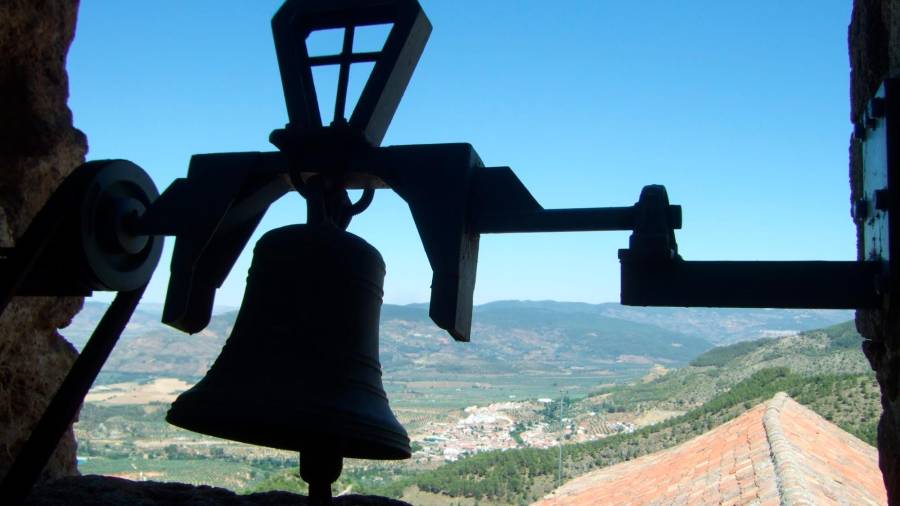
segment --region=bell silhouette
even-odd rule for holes
[[[338,477],[342,457],[373,459],[401,459],[410,457],[409,437],[390,409],[383,386],[378,351],[378,330],[385,265],[377,250],[357,236],[330,226],[292,225],[269,231],[257,242],[242,304],[230,337],[205,377],[175,400],[166,418],[169,423],[192,431],[241,442],[300,452],[304,462],[315,455],[335,464]]]

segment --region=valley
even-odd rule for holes
[[[414,458],[398,462],[346,460],[344,473],[334,489],[401,497],[416,504],[519,504],[533,500],[555,487],[561,442],[565,478],[678,443],[743,412],[778,387],[871,444],[879,409],[877,386],[859,349],[859,337],[850,323],[812,331],[757,329],[750,333],[770,336],[755,340],[727,338],[737,344],[717,347],[690,329],[686,333],[600,314],[602,306],[511,302],[478,307],[472,343],[455,343],[430,323],[424,306],[385,306],[382,316],[381,355],[385,387],[395,413],[410,434]],[[221,486],[244,492],[268,490],[306,490],[296,474],[298,455],[209,437],[172,427],[163,420],[170,401],[200,377],[230,332],[235,313],[218,314],[207,330],[190,337],[161,326],[151,311],[137,316],[87,399],[77,426],[80,472],[112,475],[138,480],[178,481]],[[711,326],[727,327],[736,315],[726,312],[720,321],[706,314]],[[778,325],[809,319],[781,317]],[[743,321],[754,319],[754,310],[745,310]]]

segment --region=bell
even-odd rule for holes
[[[167,415],[168,422],[185,429],[235,441],[300,452],[302,460],[314,455],[336,462],[339,475],[341,457],[372,459],[402,459],[410,457],[409,438],[389,407],[381,378],[378,332],[385,266],[377,250],[359,237],[330,226],[292,225],[269,231],[257,242],[242,304],[232,332],[221,353],[204,378],[174,401]]]

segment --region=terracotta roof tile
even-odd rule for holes
[[[570,481],[538,503],[543,506],[562,505],[630,504],[637,505],[708,504],[771,505],[886,504],[886,495],[877,462],[877,451],[782,393],[713,430],[675,447],[596,471]]]

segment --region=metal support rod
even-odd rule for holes
[[[19,241],[18,245],[13,248],[4,248],[4,258],[0,260],[0,316],[25,282],[44,250],[54,237],[63,219],[63,213],[55,212],[54,203],[51,198],[51,203],[47,206],[46,210],[42,210],[34,220],[29,228]]]
[[[300,472],[302,479],[308,483],[308,503],[312,506],[330,506],[332,502],[332,495],[331,484],[340,476],[342,469],[342,459],[334,449],[311,448],[301,451],[300,458]]]
[[[636,214],[635,206],[621,207],[589,208],[583,209],[554,209],[512,213],[475,215],[473,218],[475,230],[479,233],[553,232],[582,231],[630,231],[634,229]],[[670,219],[674,229],[681,228],[681,206],[669,206]]]
[[[330,506],[332,503],[332,496],[331,483],[322,481],[314,481],[309,483],[308,492],[308,498],[310,506]]]
[[[72,422],[78,409],[131,317],[145,289],[145,285],[136,290],[119,293],[98,324],[86,345],[65,378],[5,477],[0,488],[0,504],[9,506],[21,504],[30,492],[67,428]]]
[[[621,302],[626,305],[641,306],[708,307],[849,309],[879,307],[880,299],[876,285],[883,265],[879,262],[830,261],[644,261],[623,257],[621,261]]]
[[[346,120],[345,116],[347,93],[351,63],[345,59],[340,64],[339,69],[338,84],[333,121],[338,124],[342,123]],[[342,56],[348,57],[352,52],[354,33],[354,28],[352,25],[345,28],[343,41]]]
[[[344,62],[353,63],[377,62],[382,53],[380,52],[357,52],[359,53],[316,56],[312,56],[308,58],[310,66],[319,66],[340,64]]]

